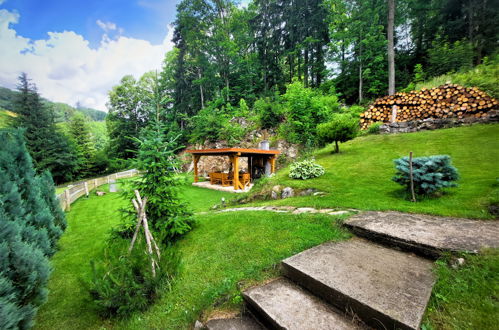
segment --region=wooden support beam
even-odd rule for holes
[[[273,158],[272,156],[270,160],[271,162],[271,172],[272,174],[276,172],[275,171],[276,158],[274,155]]]
[[[240,185],[239,182],[239,156],[237,155],[236,154],[233,158],[233,173],[234,189],[237,190],[238,190]]]
[[[194,182],[198,182],[199,178],[198,177],[198,162],[200,158],[200,156],[198,155],[193,155],[194,171]]]

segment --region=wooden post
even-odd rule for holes
[[[270,160],[271,162],[271,174],[274,174],[275,173],[275,169],[276,157],[274,156],[272,156]]]
[[[413,154],[411,150],[409,158],[409,163],[410,181],[410,186],[412,197],[412,202],[416,202],[415,192],[414,189],[413,172],[412,162]]]
[[[199,178],[198,177],[198,163],[200,156],[198,155],[193,155],[194,171],[194,182],[198,182]]]
[[[391,123],[395,123],[396,122],[397,114],[397,106],[395,105],[392,106],[391,122]]]
[[[233,168],[234,176],[233,180],[234,182],[234,189],[237,190],[239,189],[239,154],[235,154],[233,160],[234,160],[234,164]]]
[[[111,183],[110,182],[110,176],[111,175],[107,176],[107,184]]]
[[[64,191],[65,195],[66,207],[66,211],[70,211],[71,200],[70,199],[70,194],[69,189],[67,189]]]
[[[97,179],[94,179],[94,188],[96,189],[98,187],[97,183]]]
[[[85,180],[84,185],[84,186],[86,197],[90,196],[89,195],[89,191],[87,182]]]

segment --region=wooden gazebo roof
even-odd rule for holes
[[[193,149],[185,151],[194,155],[203,156],[209,156],[207,155],[216,156],[226,156],[237,155],[243,157],[258,155],[276,155],[280,154],[280,151],[276,150],[252,149],[240,148],[223,148],[219,149],[201,149],[197,150]]]

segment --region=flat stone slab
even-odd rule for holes
[[[348,313],[352,312],[364,322],[374,328],[387,329],[418,329],[427,305],[435,279],[432,270],[432,262],[428,260],[415,255],[387,248],[359,238],[354,238],[347,241],[326,243],[310,249],[284,260],[282,264],[284,274],[310,291],[341,310]]]
[[[345,220],[344,224],[357,234],[386,244],[393,245],[431,257],[438,257],[443,251],[454,252],[460,251],[476,253],[483,248],[499,248],[499,221],[485,221],[456,218],[394,212],[380,212],[370,211],[355,215]]]
[[[262,330],[266,329],[253,319],[245,316],[241,317],[220,319],[214,319],[210,320],[205,324],[205,328],[209,330]]]
[[[294,330],[306,330],[333,329],[337,330],[350,329],[357,329],[354,323],[336,311],[330,306],[318,298],[298,286],[287,279],[281,278],[262,286],[251,288],[242,294],[251,311],[257,315],[268,324],[270,328]]]

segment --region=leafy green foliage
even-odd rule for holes
[[[473,63],[473,50],[471,44],[465,41],[457,41],[452,44],[447,42],[441,43],[434,43],[433,47],[428,51],[429,55],[429,64],[428,71],[431,76],[437,76],[451,72],[457,72],[455,71],[470,69]]]
[[[295,162],[290,165],[289,177],[294,179],[298,179],[305,180],[321,176],[325,173],[324,168],[320,165],[316,163],[312,158],[308,160],[304,160],[299,162]]]
[[[317,134],[322,144],[333,142],[335,142],[335,153],[339,152],[338,142],[345,142],[352,139],[356,137],[359,127],[358,119],[353,118],[350,114],[334,114],[331,121],[317,125]]]
[[[55,199],[53,183],[46,173],[41,177],[36,177],[31,160],[24,143],[22,131],[16,130],[1,130],[0,137],[3,145],[0,151],[0,253],[2,257],[0,261],[0,328],[5,329],[30,328],[39,306],[45,302],[47,295],[46,286],[51,269],[48,259],[55,251],[57,242],[65,226],[63,215]]]
[[[374,123],[368,127],[367,132],[369,134],[379,134],[380,132],[380,127],[384,124],[381,122],[378,122]]]
[[[288,85],[286,93],[282,96],[283,100],[283,105],[285,120],[280,129],[280,134],[290,142],[295,143],[301,143],[306,145],[315,144],[316,140],[316,126],[321,123],[330,119],[333,112],[339,109],[338,98],[334,95],[324,95],[319,91],[304,87],[301,82],[296,81]]]
[[[89,285],[89,291],[100,314],[107,318],[116,316],[122,318],[129,317],[133,312],[144,311],[164,293],[178,271],[179,259],[173,249],[163,250],[155,276],[152,275],[149,259],[144,256],[145,243],[140,238],[131,254],[127,254],[127,248],[130,241],[117,238],[106,249],[102,260],[91,262],[93,276]]]
[[[443,188],[451,187],[455,187],[458,185],[452,182],[458,180],[459,176],[456,168],[451,165],[451,158],[447,155],[438,155],[433,156],[413,158],[412,163],[414,187],[415,193],[421,195],[430,195]],[[405,157],[394,160],[396,166],[397,172],[393,179],[393,180],[403,186],[408,190],[410,189],[410,176],[409,157]]]
[[[499,75],[499,54],[497,54],[490,58],[485,58],[484,63],[469,70],[445,75],[439,76],[427,81],[416,84],[414,89],[429,88],[437,87],[441,85],[449,82],[461,85],[467,87],[477,87],[486,92],[493,97],[499,98],[499,84],[497,84],[497,78]]]

